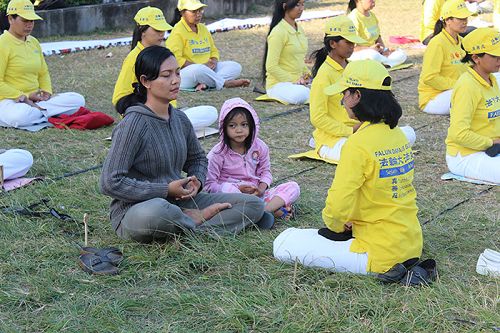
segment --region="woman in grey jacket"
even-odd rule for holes
[[[264,204],[258,197],[242,194],[210,194],[201,192],[207,171],[207,160],[204,152],[198,141],[193,128],[186,115],[169,105],[170,101],[177,98],[180,84],[179,68],[175,58],[171,51],[161,46],[151,46],[140,52],[135,65],[135,73],[139,82],[135,84],[134,93],[121,99],[117,106],[125,111],[125,117],[113,131],[111,148],[105,161],[100,181],[101,192],[113,198],[111,205],[111,222],[118,236],[144,243],[165,239],[170,235],[180,233],[186,230],[201,231],[209,230],[218,233],[238,233],[246,227],[260,220],[263,215]]]

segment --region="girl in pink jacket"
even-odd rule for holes
[[[287,219],[292,215],[292,204],[299,198],[300,190],[298,183],[291,181],[271,188],[272,176],[270,170],[270,158],[268,146],[258,137],[259,127],[259,119],[255,110],[241,98],[233,98],[226,101],[221,108],[219,119],[219,124],[221,141],[212,148],[208,155],[208,170],[205,190],[209,192],[240,193],[252,194],[262,198],[266,203],[265,210],[280,218]]]

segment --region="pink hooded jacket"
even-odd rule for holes
[[[214,193],[219,192],[231,193],[239,192],[238,185],[247,184],[258,186],[260,182],[266,183],[269,187],[272,181],[270,169],[270,161],[269,148],[263,141],[258,138],[259,127],[259,119],[255,110],[246,102],[240,98],[233,98],[226,101],[221,108],[219,119],[219,126],[221,133],[220,137],[221,141],[212,148],[208,155],[208,170],[206,182],[204,188],[208,192]],[[251,147],[245,155],[241,155],[233,151],[230,147],[224,146],[223,137],[223,122],[228,113],[236,107],[242,107],[248,110],[251,114],[255,123],[255,128],[253,141]]]

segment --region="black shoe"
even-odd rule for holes
[[[416,286],[429,285],[436,280],[438,274],[437,272],[436,261],[433,259],[428,259],[421,262],[409,269],[405,276],[401,279],[400,284],[407,286]]]

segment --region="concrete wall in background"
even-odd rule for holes
[[[44,20],[35,22],[35,28],[32,34],[36,37],[46,37],[56,35],[72,35],[92,32],[96,30],[107,30],[129,28],[134,26],[133,18],[139,9],[149,5],[157,7],[162,9],[166,17],[167,21],[171,20],[177,4],[177,0],[145,0],[138,1],[111,3],[106,4],[72,7],[61,9],[38,11],[37,12]],[[207,7],[205,13],[205,17],[214,19],[224,17],[229,15],[246,14],[255,0],[206,0]]]

